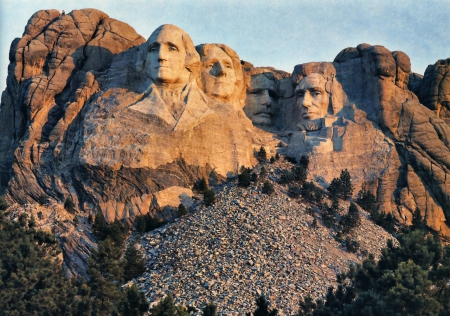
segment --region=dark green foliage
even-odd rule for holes
[[[344,234],[346,234],[353,230],[355,228],[360,224],[361,220],[357,206],[353,203],[351,203],[347,214],[342,217],[340,223],[341,229]]]
[[[33,228],[32,215],[28,221],[25,212],[16,222],[8,220],[3,210],[0,213],[0,315],[47,315],[51,316],[88,315],[94,316],[109,315],[137,315],[142,316],[149,306],[144,294],[139,292],[135,286],[121,292],[122,277],[123,273],[122,252],[109,238],[99,243],[98,250],[93,249],[89,264],[90,282],[70,280],[65,279],[62,266],[57,257],[60,252],[56,238],[52,235]]]
[[[309,157],[308,157],[304,155],[303,154],[300,158],[299,164],[306,170],[308,169],[309,163]]]
[[[142,316],[147,312],[149,307],[149,303],[146,298],[144,293],[138,290],[137,286],[133,282],[132,286],[126,289],[122,299],[120,300],[119,305],[119,311],[121,315],[126,316]]]
[[[313,201],[319,203],[323,200],[323,191],[318,187],[311,181],[309,182],[304,182],[302,186],[302,194],[301,192],[302,197],[308,200]]]
[[[193,189],[201,193],[203,193],[208,187],[207,183],[205,179],[206,178],[200,178],[202,179],[198,179],[194,185]]]
[[[289,196],[293,197],[294,198],[298,198],[300,195],[301,191],[300,187],[299,187],[295,185],[289,187],[288,192]]]
[[[317,228],[318,226],[317,220],[314,216],[314,218],[311,225],[312,228]]]
[[[264,180],[266,178],[267,174],[267,172],[265,168],[263,167],[261,167],[259,176],[260,178],[260,179]]]
[[[386,214],[385,212],[380,212],[376,209],[374,209],[371,213],[371,219],[378,225],[386,229],[386,231],[390,232],[391,233],[395,232],[395,225],[398,224],[398,223],[395,218],[391,213]]]
[[[123,263],[120,259],[122,255],[121,249],[112,242],[111,239],[108,238],[98,243],[98,250],[93,249],[89,262],[90,289],[92,310],[99,315],[110,315],[117,312],[117,307],[119,302],[122,298],[122,293],[117,285],[123,283]]]
[[[426,227],[426,223],[425,219],[421,216],[421,213],[419,209],[417,207],[415,211],[413,214],[412,223],[413,229],[425,229]]]
[[[149,214],[145,214],[136,217],[136,228],[139,233],[141,233],[151,231],[162,226],[166,223],[160,219],[157,215],[151,216]]]
[[[43,219],[43,215],[42,211],[39,211],[37,214],[38,217],[41,221]]]
[[[269,307],[270,303],[266,298],[264,295],[262,295],[256,299],[256,303],[257,307],[253,313],[253,316],[275,316],[278,314],[278,310],[274,309],[270,310]],[[245,315],[250,316],[250,312]]]
[[[22,219],[25,223],[10,221],[4,210],[0,210],[0,314],[5,315],[64,315],[69,314],[74,310],[76,303],[76,289],[65,279],[63,269],[59,261],[55,259],[59,252],[58,244],[54,236],[39,230],[35,230],[26,219],[26,215]]]
[[[177,212],[179,217],[184,216],[188,214],[188,211],[186,207],[183,203],[180,203],[178,207],[178,208]]]
[[[203,309],[203,315],[206,316],[215,316],[217,311],[217,306],[213,302],[209,302]]]
[[[249,187],[251,183],[251,172],[252,170],[243,166],[242,166],[240,170],[240,174],[238,176],[238,185],[242,187]]]
[[[345,244],[345,246],[349,252],[356,253],[359,249],[359,244],[356,240],[352,239],[348,236],[347,236],[344,242]]]
[[[274,193],[274,188],[272,184],[271,182],[270,184],[270,182],[266,180],[263,185],[262,192],[265,194],[270,195]]]
[[[0,196],[0,211],[6,210],[9,207],[4,197],[5,196]]]
[[[265,149],[262,145],[260,148],[260,149],[257,154],[257,160],[261,163],[265,162],[267,159],[267,154]]]
[[[44,195],[40,195],[38,199],[38,204],[42,206],[43,205],[45,204],[47,199],[46,198]]]
[[[270,163],[275,163],[276,159],[273,155],[270,159]]]
[[[339,178],[333,178],[328,189],[329,192],[333,195],[335,195],[343,199],[346,199],[352,195],[353,191],[353,186],[351,183],[351,178],[349,173],[347,169],[343,169],[345,170],[342,170]]]
[[[145,272],[146,261],[145,260],[145,255],[140,251],[133,245],[129,244],[125,252],[124,257],[125,262],[124,269],[124,277],[125,281],[128,281],[139,276]]]
[[[302,166],[296,166],[292,167],[291,171],[294,177],[294,180],[298,182],[299,184],[303,184],[306,181],[307,175],[306,169]]]
[[[285,156],[285,160],[288,162],[293,163],[291,164],[295,164],[297,163],[296,158],[292,157]]]
[[[252,172],[250,178],[250,179],[252,183],[256,183],[258,179],[258,175],[254,172]]]
[[[361,189],[358,193],[358,197],[357,202],[363,209],[369,212],[373,212],[376,208],[376,199],[372,192],[366,189],[366,185],[365,181],[362,185]]]
[[[203,195],[203,199],[204,203],[206,206],[210,206],[214,204],[216,200],[216,195],[214,189],[210,188],[212,189],[206,189]]]
[[[280,158],[280,156],[278,152],[277,151],[275,155],[275,159],[277,162]]]
[[[288,184],[294,181],[295,178],[294,177],[293,173],[288,170],[282,170],[282,172],[279,181],[280,184]]]
[[[305,299],[300,301],[300,308],[298,312],[295,316],[313,316],[313,312],[317,305],[314,301],[312,297],[308,294],[309,295],[305,297]]]
[[[448,316],[450,309],[450,247],[443,248],[437,236],[427,235],[422,229],[414,229],[398,237],[400,247],[394,247],[392,242],[388,242],[387,248],[383,249],[380,260],[376,262],[372,254],[360,265],[351,265],[348,271],[338,276],[338,289],[330,288],[324,301],[314,304],[312,299],[305,299],[301,304],[299,315],[344,315],[348,316],[365,315],[407,315]]]
[[[72,213],[72,215],[75,211],[75,204],[71,198],[69,197],[67,198],[66,199],[64,205],[64,209],[70,213]]]
[[[181,306],[176,306],[174,303],[173,298],[171,294],[169,294],[162,300],[157,304],[150,309],[150,315],[153,316],[187,316],[189,315],[187,311]]]
[[[104,217],[102,212],[98,212],[95,216],[94,227],[94,234],[100,239],[105,239],[108,234],[108,224],[106,221],[105,217]]]
[[[321,209],[321,214],[324,225],[329,228],[333,226],[335,223],[335,213],[336,213],[334,209],[329,207],[327,203],[325,203],[320,207]]]
[[[129,227],[128,225],[122,225],[118,219],[116,218],[113,223],[108,225],[102,213],[98,212],[95,217],[93,228],[94,233],[99,240],[104,240],[108,238],[117,246],[121,247],[128,233]]]

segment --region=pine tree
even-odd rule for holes
[[[341,171],[340,179],[342,190],[342,196],[344,200],[345,200],[353,194],[353,190],[354,190],[353,186],[351,182],[351,178],[350,174],[347,169],[345,169]]]
[[[302,155],[299,162],[302,167],[306,170],[308,169],[309,163],[309,158],[307,156],[303,155]]]
[[[147,312],[149,307],[149,303],[146,298],[143,292],[139,291],[135,283],[133,283],[131,287],[127,288],[119,304],[118,308],[121,316],[142,316]]]
[[[361,219],[360,218],[359,212],[356,205],[353,203],[351,203],[347,214],[342,217],[341,220],[340,224],[341,224],[342,231],[344,234],[348,233],[360,224]]]
[[[171,294],[169,294],[161,301],[150,309],[150,315],[155,316],[188,316],[189,314],[183,307],[175,305]]]
[[[238,176],[238,185],[242,187],[249,187],[251,183],[251,169],[246,167],[242,166],[240,170],[240,174]]]
[[[270,195],[274,193],[274,188],[272,184],[268,181],[266,180],[263,185],[262,192],[265,194]]]
[[[260,148],[260,149],[257,154],[257,160],[261,163],[265,162],[267,159],[267,154],[265,149],[262,145]]]
[[[203,197],[204,204],[207,206],[210,206],[214,204],[216,200],[216,195],[214,189],[210,188],[212,189],[206,189],[203,195],[204,199]]]
[[[178,208],[177,212],[179,217],[184,216],[188,214],[188,211],[186,207],[183,203],[180,203],[178,207]]]
[[[213,302],[209,302],[203,309],[203,315],[206,316],[215,316],[217,311],[217,306]]]
[[[275,316],[278,314],[278,310],[274,309],[270,310],[269,307],[270,303],[266,298],[264,295],[262,295],[256,299],[256,303],[257,307],[253,313],[253,316]],[[250,316],[250,312],[245,315]]]
[[[146,264],[145,255],[134,246],[136,245],[128,244],[127,248],[124,255],[124,277],[125,281],[128,281],[139,276],[144,273],[146,268]]]
[[[110,238],[108,238],[98,243],[98,250],[93,250],[90,258],[89,259],[89,268],[88,272],[91,278],[90,282],[91,292],[93,299],[92,307],[94,314],[101,315],[109,315],[117,313],[117,307],[119,302],[122,298],[122,293],[117,285],[123,283],[123,263],[120,259],[122,255],[122,252],[120,248],[114,245]]]
[[[208,187],[207,183],[204,177],[200,179],[199,178],[195,184],[193,189],[201,193],[203,193]]]
[[[75,208],[75,203],[73,201],[69,196],[68,198],[66,198],[64,205],[64,209],[70,213],[74,213],[75,211],[74,206]]]
[[[95,217],[93,228],[94,233],[98,239],[102,240],[105,239],[108,234],[108,225],[104,216],[102,212],[98,212]]]
[[[5,196],[0,196],[0,211],[5,210],[9,207],[4,197]]]

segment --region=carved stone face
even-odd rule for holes
[[[246,95],[244,111],[249,118],[254,124],[268,126],[272,126],[274,123],[274,117],[278,109],[278,105],[277,102],[278,96],[276,92],[276,82],[268,78],[263,74],[259,74],[251,77],[251,86],[247,90],[247,95]]]
[[[163,28],[158,31],[153,33],[148,40],[149,44],[148,52],[146,60],[146,74],[152,79],[155,84],[166,84],[187,83],[189,80],[189,72],[185,66],[186,52],[182,38],[182,34],[181,30],[167,28]]]
[[[326,91],[325,87],[326,83],[326,79],[321,75],[317,73],[312,73],[302,79],[298,85],[295,90],[297,97],[297,105],[300,109],[300,114],[302,119],[308,120],[312,120],[317,119],[324,117],[327,113],[329,102],[329,95]]]
[[[219,47],[213,46],[208,51],[207,55],[202,57],[202,63],[201,78],[203,87],[206,94],[212,97],[221,99],[225,101],[232,96],[235,88],[236,78],[235,70],[233,64],[232,59],[221,49]]]

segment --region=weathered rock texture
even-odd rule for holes
[[[420,88],[418,95],[421,102],[423,104],[436,113],[436,115],[450,125],[450,58],[443,60],[439,60],[433,65],[429,65],[426,70]]]
[[[70,196],[79,209],[87,212],[102,211],[108,220],[131,217],[184,201],[191,195],[189,189],[197,178],[204,177],[215,183],[235,174],[241,166],[255,166],[254,150],[264,144],[271,157],[275,149],[297,158],[304,154],[310,156],[311,164],[310,176],[325,186],[345,168],[349,169],[357,192],[364,180],[376,195],[381,210],[394,213],[399,219],[409,222],[412,212],[418,208],[431,228],[449,237],[450,192],[449,62],[440,61],[427,69],[424,78],[411,72],[409,57],[404,52],[392,52],[382,46],[364,44],[341,51],[333,62],[309,63],[296,66],[292,75],[267,67],[256,68],[248,62],[237,63],[238,55],[215,50],[211,57],[222,56],[221,62],[232,58],[236,86],[241,102],[243,82],[247,89],[247,114],[259,128],[255,128],[240,106],[232,106],[216,93],[206,94],[196,83],[208,84],[208,80],[195,80],[201,60],[190,41],[192,60],[199,60],[189,65],[188,83],[179,90],[178,104],[165,102],[174,96],[163,93],[156,79],[149,75],[151,46],[129,26],[93,9],[83,9],[64,15],[55,10],[39,11],[30,20],[21,39],[14,40],[11,46],[6,90],[2,94],[0,119],[0,194],[6,193],[9,202],[30,203],[43,195],[60,203]],[[326,78],[324,90],[329,96],[329,107],[324,117],[300,123],[295,88],[302,79],[316,72]],[[168,111],[180,104],[184,111],[178,116]],[[187,39],[185,32],[173,26],[165,26],[162,30],[175,29]],[[258,116],[259,107],[271,115]]]
[[[242,165],[255,165],[253,125],[242,110],[208,98],[197,86],[194,80],[182,91],[186,107],[178,121],[165,113],[164,102],[144,69],[149,44],[128,25],[110,18],[99,10],[75,10],[66,16],[55,10],[37,12],[29,21],[23,37],[12,43],[7,89],[2,98],[0,125],[5,127],[0,135],[2,191],[6,189],[8,199],[13,202],[24,203],[35,201],[43,195],[61,203],[70,196],[79,209],[90,212],[102,211],[108,220],[132,217],[161,207],[163,201],[172,206],[190,194],[182,190],[179,197],[172,188],[189,188],[201,176],[216,182],[236,173]],[[238,62],[241,80],[244,76]]]
[[[348,48],[339,53],[333,63],[309,63],[296,66],[291,79],[294,87],[303,77],[313,73],[319,73],[331,79],[330,102],[335,114],[321,119],[314,128],[286,133],[285,138],[290,136],[287,154],[298,158],[302,154],[308,152],[311,159],[311,176],[325,185],[334,177],[339,176],[340,170],[347,168],[354,179],[355,194],[365,180],[377,196],[381,210],[394,213],[398,219],[408,222],[417,207],[426,219],[427,225],[449,237],[450,231],[447,221],[450,217],[450,184],[449,180],[450,168],[450,132],[449,125],[420,103],[416,95],[408,89],[410,66],[408,56],[401,52],[391,52],[384,47],[362,44],[355,48]],[[295,130],[298,116],[298,108],[295,104],[295,96],[292,92],[285,95],[284,104],[284,121],[289,130]]]

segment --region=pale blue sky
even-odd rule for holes
[[[73,0],[56,1],[34,0],[0,0],[0,92],[5,88],[10,43],[16,37],[21,37],[25,26],[32,14],[41,9],[54,9],[63,10],[67,13],[74,9],[93,7],[103,11],[112,17],[130,24],[146,39],[157,26],[167,23],[174,24],[184,29],[192,38],[195,44],[208,43],[224,43],[231,47],[239,54],[240,58],[251,62],[256,66],[270,66],[290,72],[296,64],[314,61],[332,61],[339,51],[347,47],[365,43],[383,45],[392,51],[397,50],[403,51],[411,57],[412,71],[423,74],[428,64],[434,63],[439,59],[450,58],[450,0],[419,1],[413,0],[381,0],[377,1],[349,0],[312,0],[308,1],[300,0],[230,0],[226,1],[202,0],[183,1],[179,0],[132,0],[124,1],[102,0]]]

